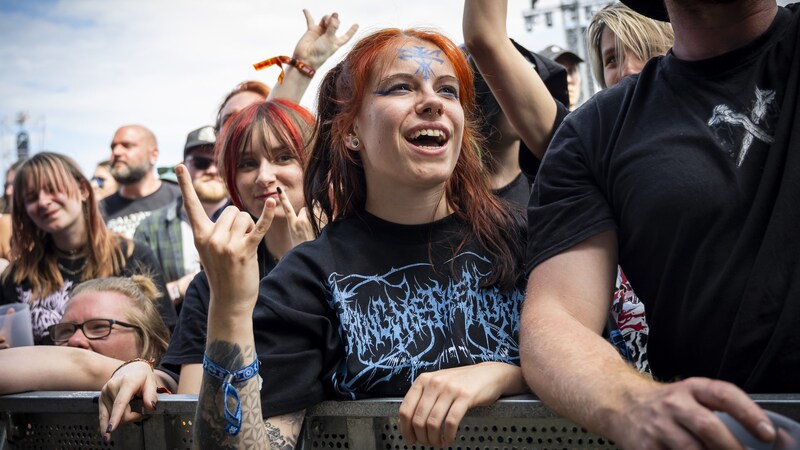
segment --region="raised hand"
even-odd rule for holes
[[[226,208],[216,222],[212,222],[206,214],[192,186],[191,180],[184,165],[179,165],[176,169],[187,215],[191,224],[197,249],[204,269],[208,277],[211,291],[212,302],[216,308],[241,311],[246,310],[252,311],[258,294],[259,276],[257,250],[272,222],[276,205],[274,198],[267,200],[258,221],[254,223],[249,213],[241,211],[232,206]]]
[[[418,377],[404,398],[400,408],[399,419],[401,432],[409,443],[428,446],[445,447],[455,440],[458,427],[465,414],[470,408],[492,404],[503,394],[517,394],[527,391],[520,367],[500,362],[488,362],[479,364],[448,369],[425,373]]]
[[[307,24],[307,30],[297,43],[293,55],[294,58],[309,64],[316,69],[320,67],[325,61],[343,45],[347,43],[355,34],[358,29],[358,24],[353,24],[347,32],[338,37],[336,33],[340,25],[340,21],[337,12],[324,16],[317,25],[308,10],[304,9],[303,12],[305,16]]]

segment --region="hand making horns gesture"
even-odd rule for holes
[[[228,206],[221,214],[216,222],[212,222],[207,216],[195,192],[190,178],[185,166],[179,165],[176,169],[186,211],[193,231],[195,244],[210,285],[212,302],[218,307],[227,308],[231,311],[245,309],[252,310],[256,302],[260,278],[258,269],[257,250],[272,223],[276,204],[275,199],[267,199],[258,221],[254,223],[249,213],[240,210],[233,206]]]

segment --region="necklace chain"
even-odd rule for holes
[[[70,269],[66,267],[59,261],[57,261],[57,265],[60,270],[65,273],[73,277],[83,272],[86,267],[87,263],[87,258],[82,263],[78,268],[74,269]]]

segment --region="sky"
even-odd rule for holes
[[[75,159],[89,176],[98,162],[110,156],[109,144],[116,129],[125,124],[141,124],[151,129],[157,137],[160,151],[158,167],[180,163],[187,132],[213,122],[217,110],[226,93],[242,80],[255,79],[273,86],[280,71],[275,67],[256,72],[251,64],[275,55],[289,55],[306,28],[302,8],[308,8],[316,20],[335,10],[340,14],[342,32],[355,22],[361,26],[355,39],[381,27],[433,26],[458,43],[462,42],[461,23],[463,3],[457,0],[405,0],[394,2],[358,0],[287,2],[260,0],[67,0],[0,0],[0,178],[16,157],[17,114],[26,111],[31,153],[47,150],[63,153]],[[564,44],[563,33],[542,26],[539,32],[527,33],[521,12],[530,7],[530,0],[509,0],[508,34],[535,51],[551,43]],[[318,85],[314,82],[301,103],[311,109]],[[339,60],[345,49],[341,49],[323,66],[315,78]]]

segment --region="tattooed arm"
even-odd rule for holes
[[[179,165],[176,169],[186,209],[192,228],[196,246],[209,281],[210,291],[206,358],[216,364],[215,372],[235,372],[249,366],[256,358],[252,314],[258,297],[259,275],[257,250],[271,224],[277,202],[273,199],[268,199],[257,222],[253,223],[249,214],[234,207],[226,208],[215,223],[208,218],[195,192],[185,166]],[[223,389],[224,382],[204,369],[194,426],[194,444],[206,448],[269,448],[261,411],[259,376],[241,380],[230,380],[231,385]],[[226,408],[233,413],[239,407],[241,412],[241,423],[225,415]],[[226,425],[239,426],[237,434],[228,433]]]
[[[291,450],[295,448],[302,424],[304,418],[305,410],[272,417],[270,417],[264,422],[267,435],[272,449],[275,450]]]

